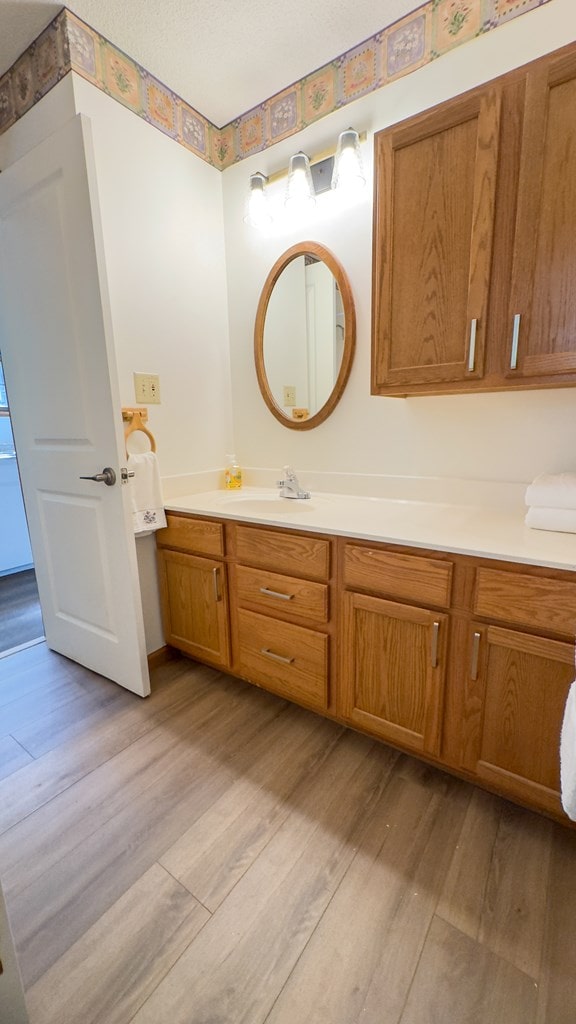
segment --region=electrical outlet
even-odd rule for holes
[[[155,374],[134,373],[135,400],[140,403],[153,404],[160,404],[160,393],[159,376]]]
[[[292,407],[296,405],[296,390],[295,386],[283,386],[283,403],[285,407]]]

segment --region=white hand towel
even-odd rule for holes
[[[134,476],[129,478],[129,484],[135,534],[142,534],[166,527],[166,518],[163,503],[158,464],[155,452],[146,452],[139,454],[129,454],[127,462],[128,473],[134,472]]]
[[[576,533],[576,509],[558,508],[531,507],[525,515],[525,524],[534,529],[568,533]]]
[[[576,509],[576,473],[566,473],[552,475],[539,475],[527,489],[525,497],[525,505],[541,507],[565,509]]]
[[[574,681],[570,688],[566,704],[561,733],[560,753],[561,771],[561,795],[562,805],[566,813],[571,820],[576,820],[576,681]]]

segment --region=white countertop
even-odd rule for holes
[[[306,531],[347,536],[378,542],[385,542],[571,570],[576,570],[576,535],[530,529],[524,525],[524,511],[471,505],[364,497],[317,492],[308,500],[281,499],[276,489],[245,487],[238,491],[215,490],[181,496],[165,502],[166,511],[191,513]]]

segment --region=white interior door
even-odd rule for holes
[[[49,647],[144,696],[150,692],[135,544],[126,489],[120,482],[124,446],[89,121],[80,114],[0,175],[0,344],[47,641]],[[107,466],[117,475],[113,486],[82,477],[99,474]]]

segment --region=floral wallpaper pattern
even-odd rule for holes
[[[204,160],[222,170],[245,157],[261,151],[341,107],[434,60],[451,49],[518,16],[553,0],[427,0],[415,11],[241,116],[219,129],[127,55],[65,8],[0,79],[0,135],[72,70]]]

